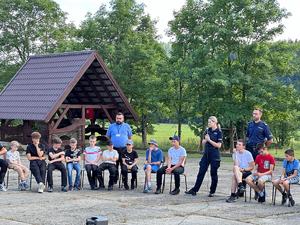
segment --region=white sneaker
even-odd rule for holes
[[[45,186],[41,181],[38,185],[39,185],[38,188],[38,193],[43,193]]]
[[[6,192],[7,191],[6,187],[2,184],[0,184],[0,191]]]

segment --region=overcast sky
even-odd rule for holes
[[[146,13],[149,13],[152,18],[158,21],[157,25],[157,29],[162,41],[168,41],[169,39],[165,33],[168,28],[168,21],[173,20],[173,11],[178,11],[182,6],[185,2],[185,0],[137,0],[137,2],[145,4],[145,9]],[[78,26],[82,20],[84,20],[85,16],[88,12],[95,13],[98,9],[101,4],[105,3],[109,3],[109,0],[55,0],[60,6],[62,10],[68,13],[69,22],[70,21],[74,22]],[[292,15],[287,19],[283,21],[286,28],[285,29],[284,33],[276,38],[278,40],[286,39],[290,39],[294,40],[296,39],[300,40],[300,31],[299,27],[300,19],[300,0],[278,0],[281,6],[289,11]]]

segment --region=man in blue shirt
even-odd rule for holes
[[[152,190],[151,185],[151,172],[156,173],[160,167],[163,160],[163,154],[162,150],[158,148],[158,143],[153,139],[148,143],[149,145],[149,147],[146,152],[146,159],[144,167],[145,175],[146,176],[145,178],[144,193],[147,193],[151,191]]]
[[[247,139],[246,149],[251,152],[252,155],[254,160],[258,154],[258,152],[259,148],[265,145],[266,145],[267,148],[272,142],[272,135],[269,127],[266,123],[261,120],[262,114],[262,110],[258,108],[257,108],[253,110],[253,121],[249,122],[248,124],[247,131],[246,135]]]
[[[111,124],[110,125],[107,131],[106,135],[111,141],[114,147],[114,149],[118,151],[119,157],[118,161],[116,163],[117,169],[119,169],[119,165],[122,165],[122,156],[123,154],[126,150],[126,144],[128,140],[131,140],[132,136],[132,130],[130,126],[126,123],[124,121],[124,117],[123,113],[119,112],[116,116],[116,122]],[[117,177],[116,182],[118,179],[118,174],[120,173],[117,173]]]

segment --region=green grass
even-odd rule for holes
[[[177,130],[177,125],[175,124],[155,124],[154,127],[154,133],[149,135],[148,134],[147,140],[154,139],[157,141],[161,149],[165,151],[170,147],[170,144],[169,137],[174,135],[174,134]],[[189,127],[189,126],[185,124],[183,125],[182,126],[182,135],[181,144],[189,151],[194,151],[198,149],[199,143],[199,137],[195,136],[193,132]],[[137,135],[133,135],[133,139],[136,148],[143,148],[142,144],[142,140],[141,136]]]
[[[157,124],[153,126],[155,130],[153,134],[148,135],[147,140],[154,139],[159,143],[161,149],[165,152],[170,148],[170,141],[167,139],[174,134],[177,130],[177,124]],[[184,124],[182,126],[182,138],[181,145],[186,148],[189,153],[189,157],[196,158],[201,156],[197,151],[199,147],[199,137],[195,136],[195,135],[188,125]],[[271,154],[277,158],[284,158],[284,151],[289,147],[293,148],[295,150],[295,154],[296,158],[300,158],[300,138],[296,138],[291,142],[291,146],[287,146],[279,149],[275,149],[273,148],[269,150]],[[139,149],[143,149],[141,136],[137,135],[134,135],[133,138],[135,145],[135,147]]]

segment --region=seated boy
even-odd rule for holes
[[[289,198],[290,203],[293,207],[295,203],[295,202],[290,192],[289,185],[290,184],[295,184],[299,183],[300,169],[299,161],[294,157],[294,150],[290,149],[289,149],[285,151],[285,159],[283,162],[283,169],[281,177],[279,179],[273,180],[273,184],[282,194],[282,205],[286,204],[287,198]]]
[[[0,191],[5,191],[3,192],[7,191],[7,190],[4,184],[4,180],[6,172],[7,172],[8,164],[5,160],[0,158]],[[5,155],[7,151],[7,149],[3,146],[0,144],[0,156]]]
[[[81,153],[80,149],[77,148],[77,141],[75,138],[71,138],[70,141],[70,149],[67,149],[65,155],[67,166],[68,177],[69,187],[69,191],[72,191],[74,187],[74,190],[80,190],[80,176],[81,166],[80,168]],[[73,187],[72,174],[73,168],[76,172],[76,176],[74,184],[74,185]]]
[[[258,195],[258,202],[265,202],[265,191],[264,193],[265,182],[273,180],[272,179],[272,173],[274,169],[275,163],[274,157],[269,153],[267,148],[265,146],[264,148],[260,148],[259,152],[260,154],[256,157],[255,161],[255,165],[257,165],[256,172],[246,178],[246,181],[249,186],[253,188]],[[257,181],[257,186],[256,184]]]
[[[126,146],[127,149],[126,150],[123,154],[122,158],[123,164],[121,170],[124,186],[124,187],[127,191],[129,189],[128,182],[128,172],[130,171],[132,175],[131,184],[131,189],[134,189],[135,187],[135,182],[137,178],[138,167],[137,166],[138,159],[138,155],[136,151],[133,150],[133,142],[132,140],[128,140]]]
[[[145,188],[143,192],[146,193],[150,192],[152,190],[151,183],[151,174],[152,172],[156,173],[160,167],[161,163],[163,159],[163,154],[162,150],[158,148],[158,143],[154,140],[150,140],[149,145],[149,147],[146,152],[146,159],[145,163],[144,168],[146,179]]]
[[[32,139],[32,143],[27,146],[26,152],[27,158],[30,162],[30,166],[29,167],[38,184],[38,193],[43,193],[45,187],[44,183],[45,183],[46,170],[45,151],[46,150],[45,145],[41,144],[40,142],[41,134],[38,132],[33,132],[31,135]]]
[[[102,159],[103,163],[100,164],[98,170],[98,177],[100,178],[102,187],[104,187],[104,183],[102,175],[102,172],[107,169],[108,170],[110,175],[109,178],[108,191],[113,190],[113,184],[116,182],[117,176],[118,171],[117,170],[116,163],[119,158],[119,155],[117,151],[113,149],[113,145],[111,141],[108,141],[107,146],[108,150],[105,150],[102,155]]]
[[[61,191],[66,192],[67,192],[66,185],[67,187],[67,175],[66,168],[63,162],[65,161],[65,153],[61,148],[62,140],[58,137],[54,137],[52,141],[53,146],[49,149],[48,154],[48,161],[49,159],[48,166],[47,178],[48,184],[48,192],[53,192],[53,171],[58,169],[61,173]]]
[[[7,160],[9,165],[8,166],[9,168],[14,170],[17,172],[20,179],[19,188],[23,191],[29,188],[28,182],[27,180],[29,176],[29,170],[26,166],[22,165],[19,154],[18,149],[20,145],[17,141],[12,141],[10,144],[10,151],[7,152],[6,156],[6,160]]]
[[[247,178],[251,173],[251,172],[254,168],[254,161],[252,155],[249,151],[245,150],[245,146],[244,141],[240,139],[240,140],[237,141],[236,146],[236,150],[233,154],[233,158],[234,162],[231,189],[231,195],[226,201],[226,202],[231,203],[236,201],[236,200],[239,196],[240,195],[244,194],[245,188],[243,182],[242,184],[243,179]]]
[[[98,166],[100,162],[101,158],[102,152],[100,147],[96,146],[97,139],[96,136],[92,135],[91,137],[90,135],[89,142],[90,146],[85,148],[84,153],[84,158],[85,168],[87,173],[88,179],[91,189],[92,190],[96,190],[97,188],[96,182]],[[100,186],[101,184],[101,180],[99,180]]]
[[[183,148],[180,144],[180,137],[175,135],[174,136],[169,138],[170,141],[171,139],[172,146],[168,151],[168,155],[167,166],[164,166],[160,168],[157,172],[157,187],[155,193],[156,194],[160,194],[161,192],[162,178],[163,174],[169,174],[173,173],[174,175],[175,185],[175,189],[170,192],[171,195],[176,195],[180,193],[180,174],[184,173],[184,166],[187,155],[185,148]]]

